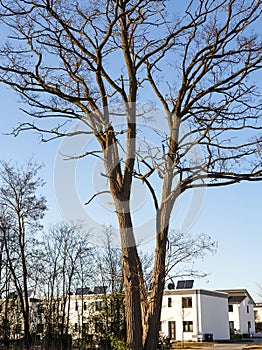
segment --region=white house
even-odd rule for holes
[[[169,337],[172,341],[177,340],[181,341],[185,340],[196,341],[207,340],[206,338],[208,337],[215,340],[225,340],[230,338],[229,328],[228,307],[228,294],[220,291],[213,291],[198,289],[177,289],[175,290],[169,290],[164,292],[161,316],[161,335]]]
[[[262,334],[262,303],[260,302],[261,303],[256,303],[254,306],[255,325],[256,327],[256,333],[258,333]]]
[[[246,289],[232,289],[228,290],[224,290],[222,291],[228,294],[228,304],[229,324],[230,332],[232,333],[247,334],[251,335],[255,333],[254,303],[254,301]]]

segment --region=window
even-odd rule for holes
[[[42,304],[38,304],[37,309],[38,315],[42,315],[40,314],[44,313],[44,308]]]
[[[249,313],[249,306],[247,304],[247,313]]]
[[[89,329],[88,328],[88,323],[83,323],[82,326],[82,332],[83,334],[87,334]]]
[[[248,321],[248,331],[250,331],[251,327],[251,321]]]
[[[103,323],[102,322],[99,322],[95,323],[95,332],[98,333],[102,333],[104,330]]]
[[[193,332],[193,321],[183,321],[183,332]]]
[[[20,334],[21,332],[21,324],[16,324],[15,329],[15,334]]]
[[[182,308],[192,308],[192,297],[182,297]]]
[[[235,321],[229,321],[229,326],[230,334],[233,335],[235,333],[234,322]]]
[[[87,310],[87,303],[85,301],[83,304],[83,309],[86,310]]]
[[[77,332],[78,328],[78,324],[76,322],[74,325],[74,331]]]
[[[36,325],[36,333],[39,333],[37,334],[42,333],[43,333],[43,325],[44,324],[40,323]]]
[[[171,340],[175,340],[176,338],[176,322],[174,321],[169,321],[168,324],[168,333],[169,337]]]
[[[168,307],[171,307],[172,305],[172,299],[170,296],[168,299]]]
[[[229,312],[233,312],[233,305],[231,304],[228,305],[228,310]]]
[[[95,308],[96,306],[96,311],[104,309],[104,302],[102,301],[96,301]]]
[[[76,300],[75,305],[75,309],[77,312],[78,308],[78,302]]]

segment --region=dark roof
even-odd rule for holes
[[[229,296],[228,300],[229,304],[237,303],[241,303],[246,297],[247,296]]]
[[[86,287],[84,288],[77,288],[76,291],[75,295],[85,295],[90,294],[90,288]]]
[[[246,297],[249,298],[249,302],[247,303],[254,304],[256,303],[254,301],[246,289],[226,289],[222,291],[228,294],[229,302],[232,303],[241,303]],[[230,300],[230,298],[234,298]],[[235,301],[232,301],[233,300]]]
[[[94,290],[94,294],[105,294],[106,292],[106,288],[108,287],[104,286],[95,286]]]

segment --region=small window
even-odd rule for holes
[[[233,312],[233,305],[231,304],[228,305],[228,310],[229,312]]]
[[[182,297],[182,308],[192,308],[192,297]]]
[[[42,333],[43,333],[43,325],[44,324],[40,323],[36,325],[36,333],[39,333],[37,334]]]
[[[168,329],[169,327],[168,334],[169,332],[169,337],[171,340],[175,340],[176,338],[176,322],[174,321],[169,321],[168,324]]]
[[[15,329],[15,334],[20,334],[21,332],[21,324],[16,324]]]
[[[42,304],[38,304],[37,309],[38,315],[42,315],[40,314],[44,313],[44,308]]]
[[[193,321],[183,321],[183,332],[193,332]]]
[[[78,324],[76,322],[74,325],[74,331],[77,332],[78,328]]]
[[[234,328],[234,321],[229,321],[229,324],[230,334],[234,334],[235,329]]]
[[[85,301],[83,304],[83,308],[86,312],[87,308],[87,303]]]
[[[75,305],[75,309],[77,312],[78,308],[78,302],[76,300]]]
[[[82,326],[82,332],[85,334],[87,334],[89,329],[88,328],[88,323],[83,323]]]
[[[247,304],[247,313],[249,313],[249,306]]]
[[[172,299],[170,296],[168,299],[168,307],[172,307]]]
[[[96,309],[97,311],[100,310],[104,309],[104,302],[102,301],[96,301],[96,302],[95,306],[96,304]]]
[[[251,321],[248,321],[248,331],[250,331],[251,327]]]
[[[95,332],[98,333],[102,333],[104,331],[103,324],[102,322],[99,322],[95,323]]]

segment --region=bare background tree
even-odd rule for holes
[[[37,236],[41,229],[40,221],[44,216],[46,209],[46,202],[44,197],[37,193],[43,185],[43,181],[38,175],[39,168],[36,164],[29,162],[23,167],[19,168],[2,161],[0,173],[0,197],[1,219],[1,231],[3,243],[3,252],[5,256],[6,274],[8,277],[5,281],[8,285],[8,295],[6,292],[5,307],[10,317],[10,307],[13,311],[17,308],[21,309],[23,325],[24,341],[27,350],[30,346],[30,318],[29,301],[30,295],[35,287],[34,261],[39,257],[35,254],[37,247]],[[14,319],[11,318],[9,322],[14,323]],[[13,305],[7,305],[11,301]]]
[[[80,224],[63,222],[56,225],[53,225],[43,237],[43,248],[45,255],[41,261],[44,267],[41,276],[41,292],[37,292],[40,296],[45,297],[45,302],[43,308],[42,322],[45,326],[45,346],[47,349],[51,348],[55,338],[59,336],[62,339],[64,335],[67,336],[70,332],[70,321],[71,295],[75,295],[77,288],[83,288],[90,282],[93,275],[94,264],[93,263],[93,253],[88,241],[88,232],[84,231]]]
[[[122,262],[125,296],[127,338],[128,348],[135,350],[156,350],[160,319],[161,304],[165,280],[167,243],[171,213],[177,198],[193,187],[224,186],[243,181],[258,181],[262,179],[261,166],[261,93],[254,82],[255,74],[261,67],[261,39],[256,33],[261,15],[261,0],[218,0],[190,1],[188,6],[180,9],[169,1],[129,0],[67,1],[39,0],[35,1],[1,0],[0,7],[2,24],[7,26],[10,33],[8,40],[1,48],[0,81],[10,86],[21,95],[29,108],[23,112],[34,118],[34,122],[23,123],[14,130],[15,136],[23,130],[38,130],[44,141],[61,137],[93,133],[100,148],[87,149],[80,157],[94,155],[102,158],[119,225],[122,249]],[[141,179],[151,193],[155,211],[155,238],[156,244],[151,289],[147,290],[135,239],[135,226],[130,209],[133,176]],[[163,115],[160,123],[167,123],[167,131],[158,133],[159,145],[152,148],[145,138],[144,144],[136,142],[140,131],[137,125],[142,114],[137,102],[151,102],[151,107],[144,112],[144,116],[148,121],[156,104],[163,107]],[[74,132],[69,129],[69,121],[78,121],[83,127]],[[161,189],[154,184],[161,182]]]

